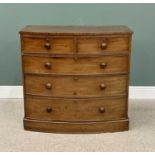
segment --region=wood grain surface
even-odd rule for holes
[[[23,79],[24,87],[24,108],[25,112],[24,121],[24,129],[29,130],[36,131],[64,133],[88,133],[111,132],[129,130],[128,109],[128,93],[130,65],[131,43],[132,31],[126,26],[27,26],[20,31],[22,58]]]
[[[61,74],[92,74],[90,75],[97,74],[103,74],[112,73],[110,74],[117,73],[128,73],[128,65],[127,61],[128,57],[126,56],[108,56],[88,57],[77,57],[75,58],[65,57],[52,58],[54,57],[40,56],[27,55],[23,56],[24,69],[24,73],[34,73],[41,74],[46,73],[50,74],[54,73]],[[50,67],[46,67],[46,63],[48,63],[52,66]],[[105,66],[102,66],[102,64],[105,64]]]
[[[63,97],[94,97],[113,96],[122,94],[126,94],[127,88],[127,77],[126,75],[114,76],[95,76],[97,77],[89,76],[77,76],[79,77],[73,76],[44,76],[26,75],[25,78],[26,94],[31,94],[44,96]],[[48,89],[46,85],[50,84],[51,88]],[[104,87],[106,88],[101,88],[102,85],[106,86]]]

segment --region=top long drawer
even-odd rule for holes
[[[39,37],[31,36],[33,37],[22,37],[21,42],[22,40],[22,51],[25,53],[42,53],[47,54],[45,53],[60,54],[70,54],[78,52],[78,53],[83,54],[100,54],[106,52],[111,52],[116,53],[129,50],[129,37],[84,37],[66,37],[68,36],[62,37],[49,37],[45,36]]]
[[[128,56],[108,56],[84,57],[76,57],[78,58],[70,57],[55,57],[43,56],[23,55],[23,65],[24,73],[46,74],[72,74],[105,74],[124,73],[128,73]]]

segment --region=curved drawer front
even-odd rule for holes
[[[122,75],[118,76],[46,76],[26,75],[25,78],[26,93],[29,94],[39,95],[46,96],[68,97],[90,97],[107,96],[123,94],[127,94],[127,76]]]
[[[129,49],[129,38],[127,37],[116,37],[118,38],[114,37],[105,38],[99,37],[91,37],[91,38],[86,37],[82,37],[78,39],[78,52],[81,53],[86,53],[93,54],[98,53],[111,52],[116,53],[122,51],[128,51]]]
[[[96,99],[50,99],[38,97],[26,96],[25,102],[25,106],[26,118],[42,120],[71,121],[100,121],[111,120],[115,120],[123,118],[127,118],[127,112],[126,114],[127,108],[127,99],[125,98]]]
[[[83,37],[76,37],[76,39],[73,37],[63,36],[65,37],[47,36],[38,37],[32,36],[34,37],[23,37],[22,40],[22,51],[28,53],[47,53],[64,54],[68,54],[73,53],[77,51],[77,52],[87,54],[85,53],[91,54],[95,54],[107,52],[111,52],[115,53],[129,50],[129,37]]]
[[[57,37],[49,38],[45,36],[45,37],[42,38],[28,37],[23,38],[22,43],[22,51],[28,53],[63,53],[61,54],[66,53],[73,53],[75,50],[74,39],[71,37]]]
[[[82,57],[76,59],[70,58],[57,58],[38,56],[32,56],[24,55],[23,58],[24,72],[27,73],[46,73],[51,74],[51,73],[70,74],[94,74],[119,73],[123,73],[128,72],[128,57],[126,56],[109,56],[91,57],[87,58],[85,57],[82,58]]]

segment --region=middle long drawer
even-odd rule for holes
[[[110,96],[122,94],[126,94],[127,92],[127,83],[128,79],[127,75],[99,76],[56,76],[36,75],[25,75],[25,80],[26,94],[39,95],[44,96],[65,97],[95,97]]]
[[[25,73],[47,74],[54,74],[52,73],[61,74],[104,74],[123,73],[127,73],[128,71],[128,56],[111,56],[109,55],[105,56],[85,57],[76,57],[78,58],[72,57],[57,57],[41,56],[23,55],[23,68]]]

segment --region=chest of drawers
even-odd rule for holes
[[[45,26],[27,26],[20,31],[22,58],[23,75],[24,91],[24,108],[25,112],[24,121],[24,128],[28,130],[48,132],[82,133],[105,132],[111,132],[128,130],[129,126],[128,111],[128,90],[129,78],[130,62],[131,42],[132,32],[127,26]]]

